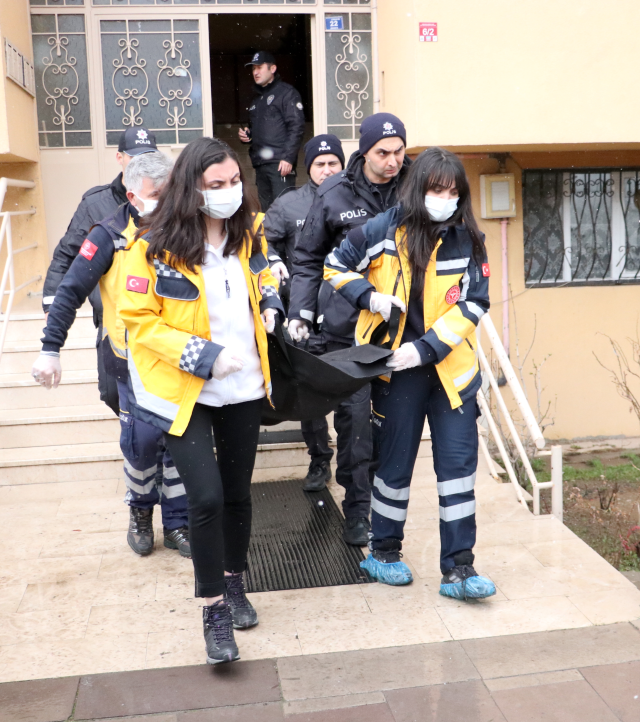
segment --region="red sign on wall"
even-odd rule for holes
[[[419,22],[420,37],[419,38],[420,42],[438,42],[438,36],[437,23],[431,22]]]

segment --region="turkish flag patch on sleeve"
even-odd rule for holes
[[[79,253],[81,255],[87,260],[91,260],[94,256],[98,249],[99,248],[88,239],[85,239],[80,248]]]
[[[483,277],[490,277],[490,267],[488,263],[483,263],[482,266],[482,271]]]
[[[126,282],[126,290],[144,294],[148,292],[149,279],[135,276],[129,275]]]

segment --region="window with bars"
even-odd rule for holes
[[[523,209],[525,264],[525,280],[528,287],[568,285],[600,285],[608,283],[640,283],[640,169],[615,169],[575,170],[529,170],[523,172]]]

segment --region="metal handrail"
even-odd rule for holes
[[[31,189],[35,187],[35,182],[1,177],[0,182],[0,253],[6,240],[7,254],[0,284],[0,315],[2,322],[2,328],[0,334],[0,360],[2,356],[15,294],[26,286],[41,279],[41,275],[37,275],[17,286],[16,286],[13,260],[15,256],[25,251],[37,248],[38,244],[34,243],[14,251],[11,228],[11,218],[15,216],[32,215],[36,213],[35,208],[25,211],[1,211],[8,187]],[[2,303],[5,296],[8,296],[6,310],[2,313]]]
[[[486,355],[478,342],[478,358],[481,371],[494,393],[497,407],[503,418],[531,484],[533,492],[533,514],[540,515],[540,490],[548,488],[552,488],[552,514],[562,520],[562,473],[561,459],[558,473],[557,451],[554,461],[554,475],[551,482],[538,482],[536,476]],[[481,318],[481,325],[491,345],[536,449],[541,450],[546,446],[543,434],[521,386],[497,331],[488,313]],[[515,490],[517,499],[524,507],[528,508],[522,488],[518,481],[484,391],[478,391],[478,402],[491,434],[496,444],[508,476]],[[480,447],[488,463],[491,474],[495,477],[495,468],[484,439],[480,434]]]

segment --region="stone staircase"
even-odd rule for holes
[[[119,446],[119,422],[108,407],[100,401],[97,382],[95,339],[96,335],[90,308],[86,307],[79,312],[61,356],[63,373],[61,383],[57,389],[48,391],[35,382],[30,375],[31,367],[40,349],[39,339],[44,325],[42,314],[37,312],[12,315],[4,351],[0,363],[0,486],[119,479],[122,475],[122,457]],[[254,481],[268,481],[285,478],[304,477],[309,459],[302,441],[284,443],[269,443],[274,431],[294,431],[300,424],[290,423],[264,429],[256,463]]]

